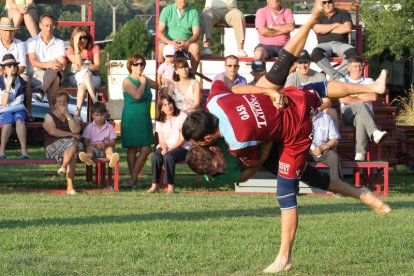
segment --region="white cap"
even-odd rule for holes
[[[163,51],[163,55],[164,57],[169,56],[174,56],[176,51],[174,46],[170,44],[168,44],[164,46]]]

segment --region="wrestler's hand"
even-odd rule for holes
[[[285,98],[285,96],[277,90],[271,89],[267,89],[266,91],[266,95],[268,95],[272,101],[274,106],[278,109],[283,109],[288,102],[287,98]]]

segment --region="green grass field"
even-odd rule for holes
[[[185,192],[213,190],[232,191],[232,186],[216,187],[208,186],[200,177],[186,175],[187,169],[180,167],[177,183],[179,194],[167,195],[163,193],[147,195],[143,189],[113,193],[81,193],[75,197],[41,193],[0,193],[0,275],[231,275],[261,275],[261,270],[274,261],[279,244],[279,211],[274,195],[210,194],[197,194]],[[300,222],[294,247],[294,269],[288,274],[295,275],[412,275],[414,268],[414,186],[413,175],[401,167],[395,172],[391,169],[390,196],[384,199],[394,210],[389,216],[380,217],[355,200],[345,198],[304,196],[299,197]],[[54,176],[57,166],[0,166],[0,189],[65,189],[64,179]],[[76,188],[81,189],[95,189],[94,185],[86,183],[82,176],[76,178]],[[150,184],[149,176],[140,177],[140,182],[146,189]],[[32,156],[41,157],[43,153],[41,149],[31,151]],[[18,156],[18,152],[12,149],[7,151],[8,157]],[[121,172],[126,174],[126,163],[121,162]],[[148,163],[143,172],[148,174],[151,168]],[[121,157],[124,161],[125,154],[121,150]],[[85,169],[79,166],[79,173]]]

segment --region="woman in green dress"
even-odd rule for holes
[[[136,185],[138,175],[144,165],[151,150],[151,145],[154,144],[154,138],[150,112],[152,97],[150,88],[157,88],[156,82],[146,77],[143,73],[146,65],[145,59],[142,55],[134,54],[128,58],[127,64],[127,68],[130,74],[123,82],[123,87],[124,105],[122,113],[122,126],[121,130],[122,146],[127,149],[127,161],[130,174],[130,177],[124,185],[131,186]]]

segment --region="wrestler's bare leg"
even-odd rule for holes
[[[334,81],[327,81],[327,93],[329,98],[339,98],[351,95],[358,94],[369,93],[384,94],[386,91],[386,87],[387,71],[382,69],[381,73],[374,83],[368,84],[359,84],[349,83]]]

